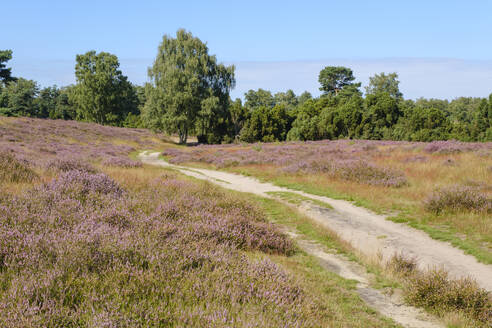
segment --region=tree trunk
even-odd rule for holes
[[[186,144],[187,140],[187,129],[183,127],[181,130],[180,128],[178,132],[179,136],[179,143],[182,144]]]

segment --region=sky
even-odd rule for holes
[[[152,63],[163,34],[174,35],[177,29],[185,28],[208,44],[210,54],[217,55],[218,60],[226,64],[236,66],[236,87],[231,93],[231,97],[242,97],[247,90],[262,88],[276,92],[292,89],[298,94],[306,90],[315,95],[319,94],[318,73],[324,66],[349,66],[363,86],[367,85],[370,76],[383,72],[398,72],[400,81],[400,88],[406,98],[415,99],[420,97],[453,99],[459,96],[485,97],[492,93],[492,1],[486,0],[426,0],[402,1],[388,0],[316,1],[312,0],[296,1],[255,1],[144,1],[105,0],[93,1],[27,1],[0,1],[0,49],[13,49],[13,58],[9,63],[14,75],[35,80],[43,87],[55,84],[61,86],[75,82],[74,71],[76,55],[92,50],[109,52],[118,56],[123,73],[136,85],[148,82],[147,69]]]

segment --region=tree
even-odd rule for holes
[[[176,38],[165,35],[158,49],[158,53],[153,65],[147,72],[152,82],[146,94],[147,99],[143,114],[144,123],[153,130],[164,131],[171,133],[178,133],[180,143],[185,143],[189,133],[195,129],[198,120],[201,128],[214,130],[214,134],[221,129],[228,113],[229,92],[235,85],[234,66],[227,66],[217,63],[216,55],[209,55],[207,46],[198,38],[183,29],[176,31]]]
[[[298,104],[298,100],[293,90],[290,89],[285,92],[279,92],[274,95],[274,100],[275,104],[278,104],[285,105],[288,110],[293,110]]]
[[[351,85],[355,78],[351,69],[346,67],[328,66],[321,70],[319,74],[318,80],[321,85],[320,90],[327,94],[333,94],[337,95],[340,90],[349,85]]]
[[[0,50],[0,82],[2,82],[5,84],[16,79],[11,76],[11,68],[6,68],[6,62],[12,59],[12,50]]]
[[[304,91],[298,98],[298,104],[301,105],[305,103],[307,101],[313,98],[311,94],[307,91]]]
[[[486,141],[487,139],[488,132],[492,127],[492,117],[488,116],[492,114],[491,106],[485,98],[481,100],[480,104],[476,110],[475,109],[472,128],[473,139],[481,141]]]
[[[375,140],[382,139],[388,139],[391,127],[396,124],[401,114],[401,112],[396,99],[390,96],[390,94],[386,92],[381,92],[376,94],[369,94],[365,100],[365,109],[362,120],[362,128],[363,130],[362,135],[364,139],[371,139]]]
[[[391,73],[387,75],[384,73],[380,74],[376,74],[370,78],[369,86],[366,87],[366,94],[370,95],[374,95],[380,93],[386,92],[393,98],[399,100],[403,99],[403,94],[399,90],[399,85],[400,81],[398,79],[398,73]]]
[[[287,133],[290,129],[292,121],[292,117],[287,112],[285,105],[277,105],[272,108],[261,106],[252,111],[251,116],[245,124],[244,128],[242,129],[240,137],[242,141],[249,142],[253,142],[260,141],[264,142],[283,141],[286,139]]]
[[[119,62],[116,56],[105,52],[101,52],[97,55],[95,51],[90,51],[85,54],[76,56],[76,60],[75,73],[77,82],[73,94],[73,101],[76,106],[77,116],[81,119],[95,122],[100,124],[121,125],[128,114],[136,111],[137,107],[137,99],[134,88],[131,84],[119,69]]]
[[[71,100],[74,96],[70,96],[74,93],[75,86],[71,85],[58,89],[59,93],[55,101],[55,106],[54,111],[50,111],[49,116],[52,119],[75,120],[77,116],[75,106]]]
[[[48,87],[41,89],[37,98],[36,97],[37,111],[37,116],[43,118],[50,117],[50,113],[55,112],[57,99],[60,95],[60,90],[55,86],[51,86],[53,87]]]
[[[39,92],[39,88],[35,81],[19,78],[14,81],[10,81],[2,91],[2,96],[0,102],[3,108],[0,108],[0,114],[7,116],[27,116],[34,117],[38,116],[38,112],[35,100]]]
[[[299,140],[303,141],[310,140],[316,140],[321,139],[321,135],[319,125],[319,120],[320,108],[316,106],[316,101],[311,99],[306,101],[299,106],[296,117],[294,121],[290,130],[287,135],[287,140]]]
[[[237,98],[234,102],[232,102],[229,109],[231,117],[231,121],[233,125],[233,138],[235,139],[239,136],[240,132],[244,125],[244,124],[248,117],[248,113],[246,109],[242,104],[241,99]]]
[[[270,91],[259,88],[257,91],[253,90],[249,90],[245,95],[245,102],[244,106],[250,111],[263,106],[273,108],[275,105],[275,99],[272,95]]]

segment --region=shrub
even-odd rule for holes
[[[438,214],[444,211],[467,211],[488,212],[492,212],[492,200],[475,188],[466,186],[456,185],[440,189],[431,194],[424,202],[425,208],[429,211]]]
[[[124,192],[106,175],[73,170],[16,197],[0,193],[0,327],[87,326],[96,325],[137,327],[160,326],[213,327],[248,327],[252,326],[281,327],[316,326],[326,315],[319,311],[319,303],[307,297],[293,277],[277,264],[244,254],[241,249],[280,254],[291,254],[295,248],[289,238],[265,220],[262,213],[252,204],[229,195],[209,185],[201,185],[177,179],[171,174],[159,179],[142,182],[142,187]],[[81,193],[96,201],[80,202]]]
[[[0,155],[0,183],[10,183],[31,182],[37,178],[37,174],[30,168],[24,163],[18,160],[15,156],[11,154],[3,151]]]
[[[407,258],[401,254],[396,254],[388,261],[387,266],[390,271],[400,276],[406,277],[411,275],[415,273],[417,269],[417,262],[416,258]]]
[[[95,173],[96,171],[94,167],[88,163],[83,161],[79,159],[72,158],[70,159],[54,159],[49,162],[47,166],[48,169],[53,169],[58,170],[64,172],[75,170],[82,171],[90,173]]]
[[[360,161],[355,161],[357,162],[348,163],[348,165],[339,164],[333,171],[343,179],[355,181],[372,185],[379,185],[387,187],[402,187],[408,183],[405,176],[401,173],[391,169],[379,167],[375,165]]]
[[[106,175],[102,173],[95,174],[83,171],[73,170],[61,174],[61,175],[49,182],[35,189],[36,192],[40,191],[57,198],[69,197],[79,200],[84,200],[95,194],[109,195],[118,198],[123,194],[123,189],[114,181]]]
[[[142,167],[142,163],[141,162],[132,160],[128,158],[122,157],[110,157],[104,160],[103,160],[102,164],[106,166],[112,166],[126,168],[135,168]]]
[[[485,322],[491,322],[492,318],[492,304],[489,293],[485,290],[480,288],[475,281],[466,278],[454,280],[448,278],[447,272],[440,270],[432,270],[425,273],[419,273],[411,276],[405,286],[405,298],[412,304],[419,306],[438,312],[444,311],[449,312],[458,311],[462,311],[476,319]]]

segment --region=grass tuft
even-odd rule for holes
[[[31,182],[38,177],[36,173],[26,164],[17,159],[14,155],[3,151],[0,155],[0,183],[16,183]]]

